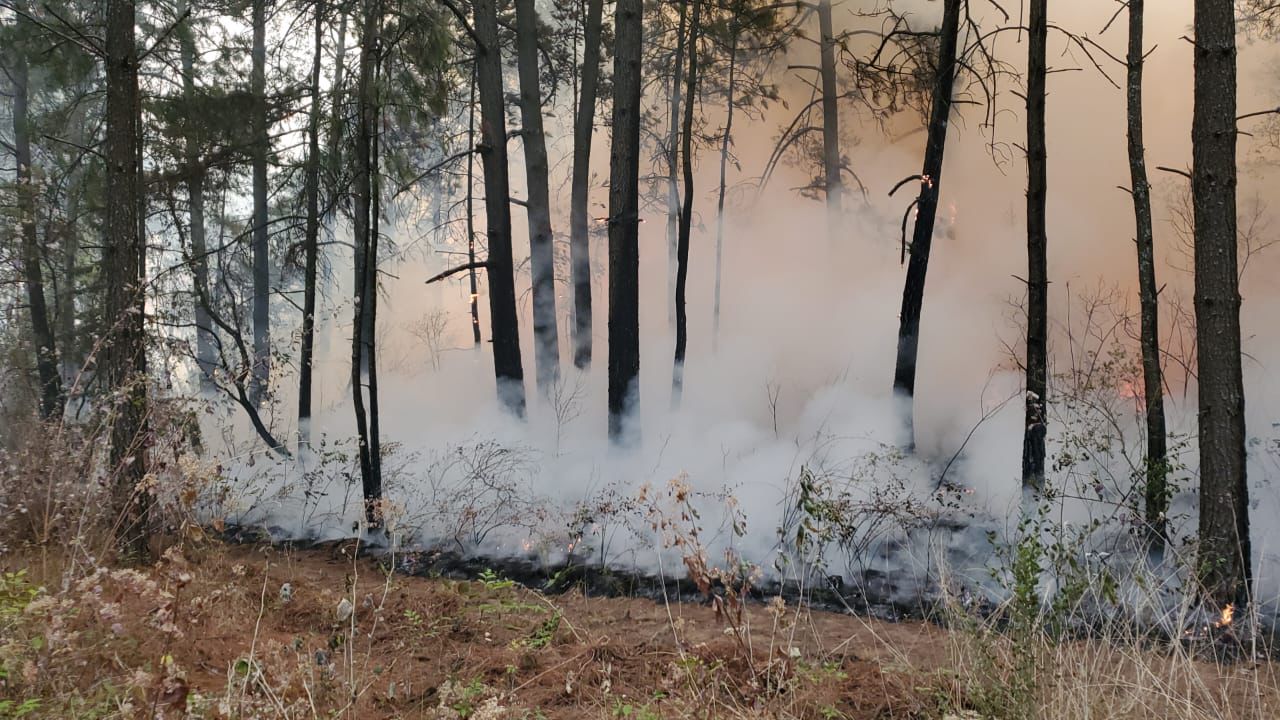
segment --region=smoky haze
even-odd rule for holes
[[[673,335],[668,322],[665,204],[661,190],[641,209],[641,416],[632,420],[641,442],[629,452],[610,448],[606,435],[606,238],[593,231],[595,362],[586,374],[572,368],[567,261],[557,265],[563,387],[552,400],[537,398],[533,385],[532,325],[524,209],[513,207],[524,366],[531,406],[525,423],[503,413],[495,397],[485,287],[481,282],[482,346],[473,349],[465,274],[430,286],[424,280],[461,260],[426,248],[422,224],[398,222],[387,227],[404,251],[384,265],[379,321],[382,433],[388,452],[388,498],[402,506],[422,544],[453,536],[430,509],[450,476],[441,460],[484,441],[521,450],[509,474],[521,497],[541,499],[549,515],[486,536],[482,552],[518,554],[535,534],[557,549],[574,540],[566,519],[577,504],[636,494],[646,482],[659,489],[682,472],[697,492],[731,494],[747,520],[747,534],[734,540],[721,526],[722,503],[707,497],[705,523],[754,561],[769,565],[802,466],[895,488],[899,497],[929,503],[944,468],[976,530],[957,530],[940,542],[956,573],[980,585],[986,575],[985,531],[1012,528],[1021,498],[1021,277],[1026,273],[1024,125],[1017,78],[1002,77],[994,129],[980,105],[962,104],[952,119],[923,315],[912,452],[901,402],[890,395],[902,284],[900,224],[911,189],[887,196],[897,181],[920,171],[924,140],[919,115],[908,112],[877,124],[854,103],[842,104],[842,150],[868,192],[849,191],[843,225],[830,241],[822,201],[799,196],[817,170],[799,162],[783,163],[763,191],[756,184],[781,130],[811,93],[805,73],[784,66],[816,62],[816,45],[796,41],[771,74],[787,103],[735,121],[724,247],[722,320],[717,343],[712,337],[718,147],[699,148],[689,281],[690,343],[682,405],[670,408]],[[1051,375],[1089,364],[1089,350],[1127,349],[1126,367],[1137,366],[1137,274],[1124,128],[1125,99],[1078,46],[1051,30],[1047,124]],[[1155,166],[1184,169],[1190,165],[1191,88],[1190,0],[1164,0],[1147,11],[1146,148],[1154,186],[1157,258],[1167,352],[1169,420],[1184,491],[1175,501],[1175,534],[1194,531],[1195,381],[1178,362],[1195,357],[1175,308],[1191,309],[1190,256],[1177,219],[1188,181]],[[1274,159],[1263,119],[1241,143],[1240,214],[1257,220],[1242,284],[1245,363],[1252,496],[1255,502],[1254,547],[1262,599],[1280,596],[1277,528],[1266,520],[1279,511],[1275,422],[1280,421],[1279,345],[1272,327],[1280,307],[1276,253],[1258,249],[1273,241]],[[339,468],[311,455],[284,463],[246,455],[253,434],[239,416],[230,415],[225,454],[241,491],[238,512],[298,534],[343,535],[360,514],[357,490],[344,490]],[[338,443],[354,434],[349,404],[350,258],[338,256],[318,326],[315,437]],[[1276,51],[1268,43],[1242,41],[1240,52],[1240,112],[1275,107],[1280,90]],[[1091,38],[1119,58],[1124,53],[1124,17],[1100,34],[1117,9],[1111,0],[1080,0],[1051,7],[1052,24]],[[1066,502],[1069,519],[1112,518],[1130,486],[1129,468],[1118,453],[1097,453],[1086,473],[1105,488],[1093,502]],[[569,109],[563,92],[548,122],[556,244],[567,244]],[[611,562],[653,568],[659,557],[597,517],[585,538]],[[921,567],[938,548],[918,545],[894,554],[877,547],[870,559],[830,558],[830,572],[851,574],[854,566]],[[591,215],[605,215],[609,128],[597,123]],[[1083,425],[1081,410],[1062,406],[1049,426],[1050,461]],[[1133,400],[1112,432],[1131,456],[1141,455],[1141,423]],[[997,56],[1020,70],[1027,47],[1010,31],[996,41]],[[699,105],[709,135],[723,126],[723,97],[708,91]],[[895,2],[928,27],[941,12],[941,2]],[[865,27],[849,2],[836,6],[836,26]],[[290,381],[281,377],[277,425],[287,425]],[[1123,84],[1123,68],[1095,49],[1101,69]],[[329,495],[308,502],[300,492],[306,482],[323,483]],[[1112,302],[1089,319],[1089,300],[1103,296]],[[513,195],[524,198],[523,173],[513,169]],[[1051,381],[1051,398],[1070,389],[1067,381]],[[1117,370],[1115,395],[1133,394]],[[663,109],[658,82],[646,102]],[[1123,307],[1131,322],[1114,321]]]

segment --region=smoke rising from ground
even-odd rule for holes
[[[784,165],[762,193],[752,186],[791,110],[778,107],[735,126],[734,144],[741,171],[730,171],[720,338],[711,342],[717,159],[714,147],[700,150],[689,286],[690,345],[682,406],[670,409],[672,335],[667,322],[665,206],[650,202],[641,225],[641,357],[640,446],[629,452],[608,447],[605,422],[606,304],[603,232],[594,234],[596,362],[585,375],[572,369],[570,343],[562,342],[564,387],[556,399],[535,397],[527,262],[518,271],[524,365],[530,401],[528,422],[513,420],[497,406],[489,344],[472,349],[465,281],[425,285],[422,280],[459,261],[413,244],[423,230],[400,226],[399,245],[413,249],[385,265],[379,327],[384,444],[390,445],[388,496],[411,517],[430,517],[432,477],[450,477],[442,458],[487,440],[522,451],[510,477],[523,493],[562,513],[612,492],[631,498],[645,482],[659,488],[682,472],[696,491],[731,493],[748,521],[748,534],[735,540],[722,531],[718,543],[735,543],[750,560],[769,565],[778,550],[778,529],[803,465],[898,488],[901,496],[929,503],[944,468],[976,530],[957,530],[941,540],[955,573],[977,584],[986,583],[986,527],[1004,533],[1020,513],[1021,379],[1013,361],[1022,353],[1017,309],[1025,270],[1023,126],[1014,84],[1005,78],[994,136],[978,106],[964,105],[952,122],[922,324],[914,451],[895,459],[909,441],[902,405],[890,393],[903,271],[899,264],[901,215],[910,199],[886,193],[900,179],[919,171],[924,137],[914,116],[896,118],[883,130],[849,104],[842,109],[843,150],[869,192],[846,199],[847,217],[834,244],[828,238],[824,208],[793,190],[808,184],[812,169]],[[1085,351],[1099,349],[1081,315],[1089,297],[1114,290],[1136,322],[1136,266],[1127,176],[1123,98],[1062,35],[1052,35],[1048,97],[1049,191],[1048,199],[1052,374],[1087,365]],[[1147,109],[1147,156],[1155,186],[1157,265],[1165,303],[1191,308],[1189,261],[1175,228],[1175,211],[1185,179],[1153,168],[1190,164],[1191,70],[1189,0],[1177,0],[1148,12]],[[1271,322],[1280,308],[1275,252],[1251,256],[1242,285],[1247,408],[1251,445],[1250,484],[1255,505],[1254,546],[1263,600],[1280,597],[1280,531],[1267,521],[1280,509],[1273,423],[1280,420],[1280,339]],[[309,477],[294,463],[275,465],[260,457],[228,463],[240,482],[290,490],[285,497],[259,498],[250,514],[296,533],[344,534],[360,512],[357,500],[341,516],[338,468],[307,459],[330,493],[304,521],[299,487]],[[354,434],[349,399],[349,258],[335,258],[335,284],[318,329],[315,436],[333,443]],[[1066,501],[1064,519],[1116,518],[1130,479],[1122,458],[1101,453],[1055,479],[1088,475],[1104,486],[1096,502]],[[1241,113],[1275,106],[1280,87],[1273,46],[1246,42],[1240,49]],[[1053,22],[1123,55],[1123,18],[1104,35],[1097,34],[1115,11],[1114,2],[1093,0],[1059,4]],[[1241,213],[1247,216],[1275,174],[1260,135],[1242,139]],[[1170,360],[1169,429],[1182,439],[1195,431],[1194,387]],[[606,561],[652,567],[656,557],[597,518],[596,548],[609,540]],[[935,549],[917,546],[891,552],[882,545],[860,563],[889,570],[928,563]],[[602,216],[607,196],[607,128],[600,126],[593,155],[592,216]],[[559,107],[549,144],[554,173],[568,173],[568,112]],[[1078,409],[1060,408],[1050,427],[1050,465],[1065,436],[1080,431]],[[1140,457],[1140,425],[1131,402],[1113,442]],[[530,531],[516,527],[485,537],[487,552],[519,552]],[[567,337],[571,295],[566,272],[557,278],[561,337]],[[1177,533],[1194,530],[1194,493],[1176,499]],[[791,72],[777,76],[793,106],[807,101],[809,89]],[[1026,49],[1009,32],[999,40],[998,53],[1017,68]],[[1193,439],[1176,445],[1183,478],[1194,477],[1196,454]],[[553,180],[557,240],[567,242],[567,184],[560,203]],[[291,378],[281,376],[277,425],[287,425]],[[518,258],[527,255],[523,209],[513,212]],[[522,518],[570,538],[564,517]],[[718,97],[707,96],[703,106],[709,129],[719,128]],[[790,50],[794,63],[812,62],[817,47],[799,42]],[[1126,362],[1136,367],[1139,356],[1124,327],[1109,336],[1131,350]],[[424,521],[419,540],[447,538],[452,530]],[[1271,241],[1270,208],[1264,208],[1255,247]],[[940,2],[913,2],[921,17],[940,14]],[[827,570],[839,575],[858,563],[834,558]],[[1175,313],[1164,310],[1165,336],[1176,337]],[[1105,70],[1122,83],[1123,69],[1099,55]],[[848,7],[836,6],[837,24],[854,25]],[[481,325],[488,340],[487,304],[481,299]],[[1191,345],[1168,347],[1192,359]],[[868,453],[882,461],[868,471]]]

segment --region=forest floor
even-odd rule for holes
[[[772,604],[721,605],[622,598],[588,598],[575,591],[548,597],[489,572],[470,582],[392,574],[347,543],[306,550],[203,542],[172,551],[148,568],[69,573],[70,559],[54,550],[12,552],[1,560],[5,573],[0,595],[0,717],[65,718],[637,718],[881,718],[1280,718],[1280,674],[1271,663],[1210,664],[1173,653],[1096,643],[1065,644],[1026,655],[979,631],[947,630],[922,622],[897,623]],[[1035,656],[1030,668],[1015,658]]]

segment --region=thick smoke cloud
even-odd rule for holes
[[[748,559],[770,565],[802,465],[862,477],[928,504],[944,467],[972,528],[859,559],[832,558],[828,570],[838,574],[856,566],[919,570],[941,546],[956,573],[978,585],[986,581],[986,528],[1002,533],[1018,523],[1022,409],[1015,360],[1020,348],[1017,312],[1025,270],[1023,128],[1015,81],[1004,78],[996,128],[983,126],[983,109],[965,105],[953,121],[942,185],[942,203],[924,308],[913,452],[900,402],[889,394],[901,288],[899,221],[907,201],[886,193],[899,179],[919,171],[924,139],[915,117],[898,117],[883,128],[846,106],[844,150],[869,191],[846,202],[849,214],[834,243],[828,239],[823,208],[792,190],[808,183],[811,168],[783,167],[763,193],[752,186],[790,109],[780,108],[737,126],[724,258],[723,320],[717,344],[712,341],[716,160],[712,148],[701,151],[689,282],[690,346],[683,405],[670,409],[672,337],[667,325],[665,208],[651,204],[641,227],[642,335],[640,445],[629,453],[609,448],[605,435],[606,304],[603,233],[596,234],[596,361],[589,374],[575,372],[566,353],[563,392],[553,401],[534,399],[527,264],[520,278],[524,362],[531,400],[527,423],[505,416],[496,403],[489,345],[472,349],[465,283],[422,284],[457,258],[415,250],[386,267],[379,330],[384,444],[392,444],[390,497],[423,523],[421,541],[451,537],[452,527],[428,510],[442,458],[486,440],[522,451],[509,476],[523,497],[540,497],[562,514],[536,520],[571,541],[564,518],[579,501],[634,496],[645,482],[659,487],[682,472],[696,491],[733,494],[748,522],[748,533],[736,540],[720,529],[716,545],[735,544]],[[1125,149],[1124,98],[1063,35],[1050,38],[1050,93],[1048,100],[1049,234],[1053,372],[1067,373],[1089,347],[1078,312],[1089,293],[1111,288],[1136,311],[1136,268]],[[1147,153],[1156,186],[1158,267],[1165,302],[1190,306],[1190,276],[1174,213],[1186,181],[1154,167],[1186,168],[1190,161],[1191,69],[1189,0],[1169,0],[1148,10],[1147,135]],[[1275,514],[1280,510],[1273,422],[1280,419],[1280,339],[1272,321],[1280,307],[1274,252],[1252,255],[1243,281],[1247,395],[1256,556],[1263,599],[1280,595]],[[227,463],[243,487],[288,487],[286,497],[243,498],[250,515],[297,533],[343,534],[359,513],[338,472],[311,456],[311,476],[294,464],[248,463],[240,456]],[[353,435],[347,387],[350,330],[341,269],[318,340],[317,414],[311,432],[333,443]],[[1274,48],[1264,42],[1241,46],[1241,112],[1275,106],[1280,87]],[[1101,36],[1115,3],[1092,0],[1054,5],[1054,24],[1095,39],[1117,56],[1123,56],[1123,19]],[[1241,213],[1265,196],[1275,173],[1261,136],[1242,139]],[[1195,432],[1194,388],[1171,360],[1170,429],[1182,438]],[[652,568],[658,558],[596,518],[594,529],[612,539],[605,560]],[[520,552],[533,533],[522,527],[497,530],[486,538],[486,552]],[[1067,501],[1063,518],[1111,517],[1118,491],[1108,488],[1102,503]],[[1117,457],[1088,460],[1115,488],[1127,487],[1129,471]],[[298,488],[309,478],[330,491],[306,517]],[[1194,478],[1196,453],[1193,438],[1178,445],[1183,477]],[[1026,49],[1008,32],[996,49],[1014,67]],[[1194,492],[1176,500],[1183,532],[1194,529]],[[598,179],[606,176],[607,128],[599,129],[594,156]],[[1139,426],[1131,410],[1118,429],[1139,456]],[[785,72],[779,76],[786,97],[807,99],[808,87]],[[567,333],[571,289],[561,276],[561,333]],[[568,153],[569,132],[552,126],[551,153]],[[282,404],[275,422],[286,425],[290,377],[280,377]],[[940,13],[940,2],[911,2],[921,19]],[[602,215],[608,189],[593,186],[593,214]],[[790,50],[796,63],[810,62],[811,44],[798,43]],[[1051,426],[1051,454],[1074,426]],[[1095,53],[1110,76],[1123,83],[1123,69]],[[715,98],[708,98],[708,128],[719,127]],[[1255,244],[1269,243],[1268,207]],[[837,23],[854,24],[848,4],[837,8]],[[567,191],[555,229],[567,232]],[[709,509],[705,523],[719,530],[719,512]],[[400,227],[404,248],[419,229]],[[1166,334],[1176,333],[1173,312],[1165,312]],[[517,256],[525,223],[516,212]],[[882,461],[868,471],[868,452]]]

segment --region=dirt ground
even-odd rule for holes
[[[0,639],[11,678],[0,675],[0,718],[19,717],[2,703],[24,686],[38,704],[26,717],[87,718],[567,718],[815,718],[852,720],[924,718],[963,720],[985,716],[972,712],[960,674],[982,668],[955,632],[918,622],[893,623],[772,603],[737,605],[585,597],[577,591],[545,597],[490,572],[471,582],[387,574],[377,560],[355,556],[351,543],[306,550],[213,543],[191,545],[144,570],[103,570],[57,590],[67,558],[23,557],[30,586],[46,586],[22,613],[28,624],[4,624],[16,638]],[[1137,677],[1164,666],[1126,661],[1122,649],[1111,662],[1104,653],[1087,654],[1093,667],[1079,666],[1084,683],[1064,684],[1054,698],[1064,711],[1036,717],[1172,717],[1159,707],[1182,700],[1176,687],[1185,680]],[[1213,666],[1195,670],[1194,677],[1212,678],[1194,702],[1206,711],[1177,717],[1276,718],[1273,666],[1231,668],[1231,686]],[[1132,694],[1134,712],[1095,714],[1087,706],[1116,708]],[[1079,688],[1101,687],[1099,679],[1110,681],[1112,690],[1071,696]],[[7,572],[19,558],[4,558]]]
[[[154,570],[158,591],[137,590],[105,577],[96,587],[100,604],[115,606],[112,616],[144,618],[172,610],[170,634],[115,626],[115,636],[138,635],[105,667],[148,669],[153,687],[133,688],[137,707],[158,706],[158,715],[182,717],[181,704],[206,717],[501,718],[730,717],[912,718],[932,716],[919,668],[940,665],[946,654],[939,629],[919,623],[895,624],[781,606],[746,605],[740,615],[699,603],[657,603],[644,599],[588,598],[577,592],[547,597],[490,574],[471,582],[389,575],[372,558],[352,558],[352,545],[293,552],[279,547],[216,546],[171,557]],[[79,626],[82,640],[104,630],[92,623]],[[92,683],[77,690],[92,694]]]

